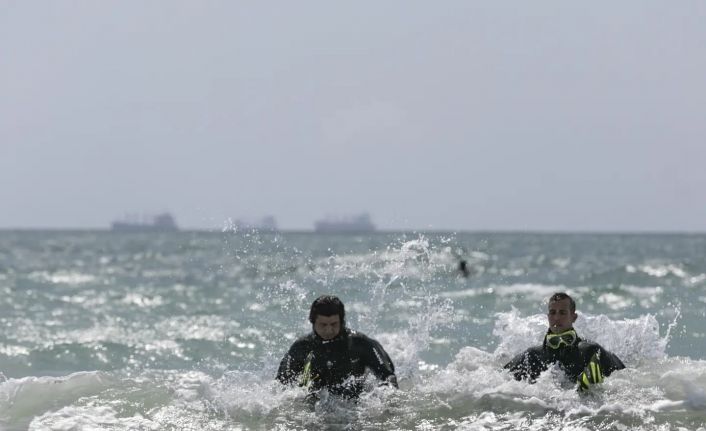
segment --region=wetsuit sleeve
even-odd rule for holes
[[[308,343],[303,340],[297,340],[290,348],[287,353],[281,361],[276,378],[278,380],[283,384],[294,384],[303,371],[308,353],[309,353]]]
[[[521,380],[526,379],[533,381],[537,378],[546,367],[540,359],[536,351],[538,348],[532,348],[518,355],[503,367],[510,371],[516,380]]]
[[[390,384],[396,388],[398,387],[394,366],[388,354],[377,341],[366,337],[365,342],[365,352],[366,366],[371,369],[371,370],[379,380],[386,384]]]
[[[601,370],[604,376],[609,376],[613,371],[620,370],[625,368],[625,366],[621,360],[614,354],[606,350],[599,346],[600,356],[600,361]]]

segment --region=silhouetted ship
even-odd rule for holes
[[[368,214],[361,214],[356,216],[341,218],[329,218],[315,222],[315,232],[322,233],[365,233],[374,232],[376,229]]]
[[[169,232],[178,231],[178,228],[172,215],[168,213],[164,213],[156,216],[150,221],[140,221],[133,218],[120,221],[115,221],[112,223],[111,230],[118,232]]]
[[[266,216],[254,222],[238,219],[234,221],[229,220],[227,228],[235,231],[256,232],[274,233],[278,231],[277,223],[274,216]]]

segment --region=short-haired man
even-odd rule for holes
[[[379,343],[363,334],[346,328],[345,323],[345,311],[343,303],[335,296],[324,295],[316,299],[310,309],[309,320],[314,328],[311,333],[296,340],[282,360],[276,378],[284,384],[297,384],[309,387],[310,393],[315,394],[325,387],[330,393],[347,398],[356,398],[363,389],[363,380],[367,368],[371,370],[378,379],[397,388],[397,383],[393,364],[388,355]]]
[[[516,357],[503,367],[512,372],[517,380],[526,379],[532,382],[553,363],[560,363],[568,378],[573,381],[577,381],[579,391],[586,391],[594,384],[602,382],[604,376],[609,376],[613,371],[625,368],[624,364],[617,356],[602,348],[599,344],[582,340],[573,328],[573,324],[577,318],[575,301],[566,293],[555,293],[549,298],[548,307],[548,318],[549,328],[541,346],[532,347]]]

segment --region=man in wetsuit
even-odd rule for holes
[[[394,366],[388,355],[378,342],[345,326],[345,311],[343,303],[335,296],[324,295],[315,300],[310,308],[309,320],[314,327],[311,333],[296,340],[282,360],[276,377],[282,384],[307,386],[314,398],[321,389],[326,388],[330,393],[347,398],[356,398],[362,391],[365,372],[368,368],[382,383],[397,387],[397,381],[394,372]]]
[[[532,347],[509,362],[504,368],[509,369],[517,380],[527,379],[532,382],[553,363],[560,363],[569,380],[578,382],[578,390],[582,392],[588,390],[592,385],[603,382],[603,376],[609,376],[613,371],[625,368],[621,360],[615,355],[609,352],[596,343],[580,339],[573,328],[573,324],[577,318],[575,302],[567,293],[555,293],[550,297],[548,305],[548,318],[549,328],[541,346]]]

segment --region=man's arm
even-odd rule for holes
[[[604,349],[599,344],[589,344],[588,353],[593,352],[583,372],[579,375],[577,380],[579,393],[589,390],[592,385],[604,382],[604,376],[609,376],[613,371],[626,368],[619,358],[614,354]]]
[[[366,347],[366,366],[371,369],[371,370],[379,380],[386,384],[390,384],[396,388],[398,387],[394,366],[388,354],[377,341],[367,337],[365,337]]]
[[[546,365],[539,359],[538,349],[541,350],[541,346],[528,349],[528,350],[518,355],[505,365],[503,369],[508,369],[513,375],[516,380],[521,380],[526,379],[532,382],[546,369]]]
[[[608,376],[614,371],[623,369],[626,367],[621,360],[614,354],[600,347],[599,350],[601,351],[600,358],[600,364],[603,375]]]
[[[300,339],[295,342],[281,361],[276,378],[278,380],[283,384],[293,384],[297,382],[298,377],[302,374],[309,351],[308,344],[306,341]]]

